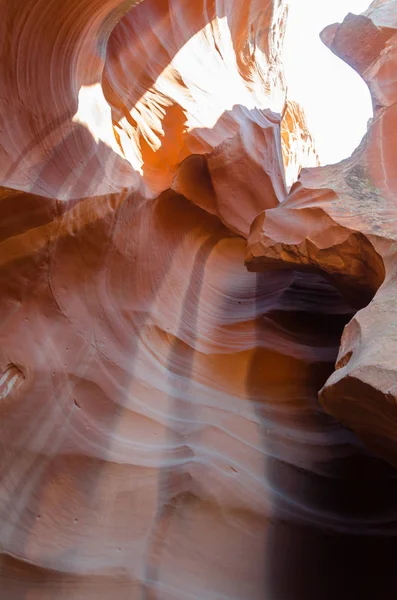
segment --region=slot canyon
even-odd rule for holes
[[[322,44],[361,76],[371,93],[373,114],[353,155],[338,163],[322,166],[304,109],[289,94],[283,63],[283,46],[288,17],[288,0],[0,0],[0,120],[0,600],[392,600],[397,590],[397,344],[397,151],[397,0],[376,0],[360,15],[349,13],[341,23],[329,24],[321,33]]]

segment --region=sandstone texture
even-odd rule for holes
[[[394,357],[397,340],[396,285],[396,186],[395,149],[397,142],[397,48],[397,2],[375,2],[362,16],[348,15],[342,24],[329,26],[322,34],[323,41],[339,56],[359,72],[367,83],[372,94],[374,115],[364,139],[351,158],[336,165],[305,170],[282,205],[257,217],[251,229],[246,259],[249,270],[279,267],[307,269],[325,274],[358,311],[344,330],[335,371],[320,392],[320,400],[326,410],[353,429],[374,451],[397,466],[397,364]]]
[[[285,0],[128,0],[17,0],[1,2],[0,121],[0,600],[329,600],[337,598],[388,599],[396,594],[397,492],[394,410],[395,398],[395,229],[394,124],[397,2],[375,2],[364,16],[352,16],[323,32],[325,43],[366,77],[374,99],[374,119],[362,144],[351,159],[330,167],[305,169],[319,163],[302,109],[287,97],[282,65],[282,46],[288,9]]]

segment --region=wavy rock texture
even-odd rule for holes
[[[324,412],[317,401],[317,392],[332,373],[343,328],[357,310],[356,283],[365,293],[379,285],[390,236],[375,238],[366,229],[379,213],[347,209],[348,222],[335,228],[333,247],[342,246],[354,268],[338,269],[341,292],[321,274],[288,269],[256,274],[244,269],[246,238],[255,215],[285,200],[289,181],[317,157],[299,107],[286,101],[280,56],[287,9],[283,1],[196,2],[145,0],[141,3],[93,0],[81,2],[33,0],[2,5],[1,115],[0,270],[1,291],[0,410],[0,600],[90,600],[283,599],[388,598],[397,590],[395,567],[396,472],[373,457],[350,431]],[[316,181],[344,169],[344,165],[305,173],[282,206],[265,214],[282,214],[311,177]],[[386,139],[379,129],[361,153],[372,152],[374,172]],[[389,21],[394,2],[372,12]],[[360,174],[352,188],[366,195]],[[265,266],[263,231],[258,259]],[[383,25],[377,24],[374,38],[383,40]],[[328,229],[338,218],[332,213],[325,217]],[[385,148],[383,170],[392,169]],[[351,218],[361,225],[352,235]],[[312,226],[322,236],[317,216]]]
[[[332,25],[323,32],[323,39],[332,50],[357,70],[368,84],[373,99],[374,115],[363,142],[350,159],[329,167],[304,171],[285,202],[279,207],[259,215],[251,229],[248,245],[247,263],[251,270],[292,266],[323,272],[359,310],[344,331],[336,368],[320,393],[320,401],[327,410],[354,430],[377,453],[397,466],[397,440],[396,436],[397,414],[397,374],[395,362],[396,328],[395,284],[396,276],[396,173],[394,156],[397,139],[396,117],[397,81],[397,2],[376,2],[361,16],[348,15],[342,25]]]

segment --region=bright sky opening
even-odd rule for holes
[[[328,2],[320,0],[290,0],[289,16],[285,44],[285,70],[287,81],[289,99],[298,101],[306,112],[309,128],[313,135],[320,160],[322,165],[335,163],[349,156],[359,144],[367,129],[367,122],[373,116],[371,99],[367,86],[358,74],[330,51],[320,40],[319,34],[327,25],[337,22],[341,22],[348,13],[360,14],[368,8],[371,0],[332,0]]]

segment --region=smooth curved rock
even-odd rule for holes
[[[72,4],[65,2],[44,3],[40,0],[30,0],[14,6],[5,6],[2,22],[5,39],[14,41],[5,46],[0,76],[7,84],[7,93],[3,95],[2,114],[7,116],[2,125],[0,141],[2,148],[0,181],[4,186],[63,200],[118,192],[125,188],[140,190],[146,195],[155,196],[169,187],[179,162],[192,153],[203,153],[217,147],[235,132],[249,138],[250,131],[245,132],[245,121],[250,126],[249,110],[270,109],[281,113],[285,97],[279,50],[283,37],[283,23],[286,11],[284,1],[261,3],[255,0],[247,4],[240,1],[223,7],[213,0],[196,2],[193,7],[180,0],[169,2],[146,0],[138,5],[133,1],[109,0],[99,3],[89,0]],[[229,113],[235,105],[243,107],[236,115]],[[280,172],[276,151],[273,158]],[[276,192],[285,197],[281,181],[281,188]],[[279,145],[277,134],[274,144]]]
[[[246,259],[250,270],[292,266],[311,268],[325,273],[355,306],[361,309],[345,329],[337,362],[337,368],[320,393],[320,401],[329,412],[353,429],[378,454],[397,465],[397,370],[394,364],[397,314],[395,306],[396,254],[396,197],[395,150],[397,143],[396,118],[397,2],[374,2],[363,16],[348,15],[342,24],[329,26],[321,36],[331,49],[358,70],[368,84],[373,97],[374,115],[364,140],[351,158],[337,165],[311,170],[305,170],[282,205],[259,216],[251,228]]]
[[[395,564],[397,480],[395,470],[373,456],[351,432],[321,409],[316,394],[332,373],[342,331],[356,309],[321,274],[282,270],[257,275],[244,269],[244,254],[250,225],[256,214],[283,201],[288,194],[283,159],[290,177],[316,155],[299,107],[286,103],[281,53],[287,6],[282,0],[220,1],[145,0],[141,3],[87,0],[82,2],[32,0],[3,5],[1,79],[7,84],[1,89],[0,244],[0,600],[92,600],[281,599],[389,598],[397,592]],[[350,238],[344,232],[339,241],[348,244],[351,257],[360,259],[363,249],[374,259],[385,254],[366,231]],[[366,290],[372,271],[360,262],[357,280]]]

